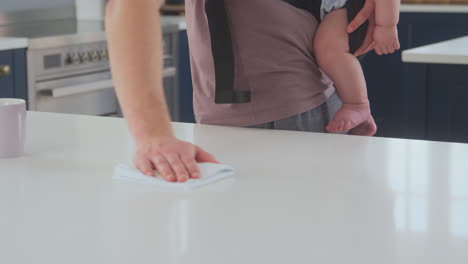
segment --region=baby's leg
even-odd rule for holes
[[[316,33],[314,45],[315,56],[320,67],[333,81],[340,96],[343,102],[342,108],[337,112],[332,121],[328,124],[327,129],[330,133],[342,132],[346,132],[371,119],[370,108],[367,93],[365,78],[360,64],[356,57],[349,52],[349,42],[346,27],[348,22],[346,9],[340,9],[331,12],[325,16]]]

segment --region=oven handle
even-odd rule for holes
[[[89,92],[92,92],[107,89],[113,88],[114,84],[112,79],[107,80],[99,81],[84,84],[68,86],[67,87],[57,88],[50,89],[51,94],[54,98],[58,98],[73,95]],[[175,76],[177,71],[175,67],[174,67],[164,69],[163,74],[163,78]]]
[[[163,71],[163,78],[175,76],[177,74],[177,70],[176,67],[168,67],[170,68],[165,68]]]
[[[77,85],[51,89],[51,91],[52,97],[57,98],[73,95],[90,92],[96,91],[113,88],[113,80],[102,80],[104,81],[100,81],[89,83]]]

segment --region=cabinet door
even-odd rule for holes
[[[27,76],[26,53],[26,49],[17,49],[12,52],[13,56],[14,78],[14,97],[17,98],[23,99],[27,101],[28,97],[27,86]]]
[[[468,65],[435,65],[428,65],[428,104],[427,135],[427,139],[431,140],[457,142],[468,143]]]
[[[430,66],[419,64],[403,63],[403,74],[401,77],[402,88],[401,92],[405,108],[404,130],[403,134],[407,137],[414,138],[444,140],[437,136],[434,138],[435,127],[437,124],[429,120],[434,119],[432,110],[434,106],[434,101],[430,81],[431,75]],[[401,29],[406,49],[413,48],[468,35],[468,14],[444,13],[434,14],[424,13],[422,14],[405,14],[402,18],[404,28]],[[440,76],[449,83],[458,79],[449,80],[448,74],[446,77]],[[454,77],[460,74],[455,72]],[[447,88],[442,91],[448,92]]]
[[[11,51],[0,51],[0,98],[10,98],[14,97],[14,93],[13,62],[13,56]],[[9,72],[5,72],[6,68],[8,68],[11,70]]]
[[[425,139],[427,132],[427,106],[426,65],[403,63],[401,59],[401,51],[391,55],[378,56],[372,52],[365,57],[362,63],[368,86],[369,98],[371,102],[373,114],[379,127],[378,136],[406,138]],[[399,34],[401,45],[401,50],[404,50],[450,39],[468,35],[468,14],[416,13],[402,13],[399,25]]]
[[[172,121],[177,122],[179,121],[178,116],[178,111],[177,107],[178,107],[177,99],[176,82],[177,84],[176,76],[169,76],[164,78],[163,83],[164,93],[166,100],[166,101],[171,118]]]

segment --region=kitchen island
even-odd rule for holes
[[[403,13],[439,13],[437,14],[444,13],[468,13],[468,5],[464,4],[402,4],[400,10]]]
[[[402,59],[409,68],[419,69],[421,76],[417,85],[425,92],[420,95],[426,101],[426,135],[427,139],[443,141],[451,141],[468,143],[468,112],[466,105],[468,94],[468,36],[458,38],[435,43],[403,51]]]
[[[464,65],[468,65],[468,36],[463,37],[440,42],[428,45],[403,51],[402,56],[402,61],[409,63],[438,64],[447,64]]]
[[[28,112],[27,155],[21,158],[0,160],[0,263],[97,264],[195,263],[206,264],[271,263],[434,264],[438,263],[465,264],[468,256],[468,145],[462,144],[362,137],[209,126],[174,123],[177,137],[198,144],[235,168],[236,174],[234,181],[225,183],[219,190],[203,189],[191,192],[160,192],[146,185],[112,181],[113,166],[121,162],[128,162],[134,150],[123,119]]]

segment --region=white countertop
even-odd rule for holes
[[[0,51],[7,50],[18,49],[22,48],[26,48],[28,45],[28,40],[25,38],[14,38],[0,37]]]
[[[59,264],[160,264],[181,263],[202,264],[275,263],[376,264],[466,264],[468,254],[468,145],[431,142],[221,127],[175,124],[175,131],[180,138],[197,143],[237,170],[236,179],[219,192],[203,190],[189,193],[158,192],[147,186],[111,181],[113,166],[128,159],[132,151],[131,142],[122,119],[62,115],[28,112],[27,155],[18,159],[0,160],[0,263],[23,264],[36,263]]]
[[[405,4],[401,5],[401,12],[422,13],[468,13],[468,5],[436,5],[416,4]]]
[[[419,63],[426,63],[449,64],[461,64],[468,65],[468,36],[446,41],[445,41],[413,49],[405,50],[402,55],[402,59],[404,62]]]
[[[187,29],[187,25],[185,16],[179,16],[175,15],[173,16],[167,15],[163,15],[165,16],[161,16],[161,23],[164,24],[174,24],[178,25],[180,31],[181,30],[185,30]]]

